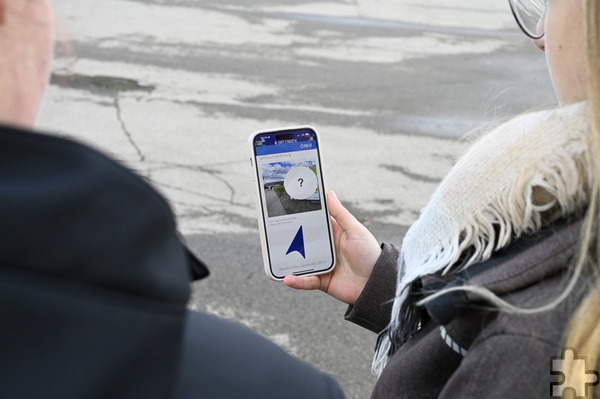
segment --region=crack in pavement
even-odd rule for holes
[[[242,207],[247,208],[253,208],[247,204],[235,202],[232,195],[228,200],[221,198],[197,192],[196,191],[181,187],[165,183],[161,183],[154,180],[150,178],[153,183],[161,187],[173,190],[192,195],[198,197],[208,199],[220,203],[228,205],[233,205]],[[231,187],[231,185],[226,182],[227,187]]]
[[[396,165],[383,164],[379,166],[392,172],[397,172],[402,174],[413,180],[415,180],[426,183],[439,183],[443,180],[440,178],[435,178],[415,173],[411,172],[407,169],[403,167]]]
[[[117,120],[123,133],[139,157],[139,161],[143,162],[147,159],[140,147],[135,141],[132,134],[128,129],[124,120],[123,113],[120,102],[120,92],[153,92],[156,87],[149,85],[142,85],[136,80],[111,76],[93,75],[85,75],[68,72],[68,68],[63,68],[63,73],[55,72],[51,74],[50,83],[62,88],[69,88],[79,90],[85,90],[97,95],[113,97],[112,103],[91,101],[100,105],[113,105],[116,111]]]
[[[135,150],[139,158],[139,162],[144,162],[146,158],[141,149],[137,144],[133,138],[132,134],[128,130],[124,121],[120,104],[119,98],[119,94],[117,93],[114,98],[114,104],[116,111],[118,121],[121,127],[123,133],[126,137],[129,142]]]
[[[244,206],[246,205],[235,201],[236,193],[237,193],[235,187],[226,179],[220,176],[223,172],[210,168],[216,166],[225,166],[242,164],[244,162],[238,161],[226,162],[212,164],[204,166],[196,165],[188,165],[169,162],[160,163],[155,167],[146,169],[146,172],[150,174],[157,171],[172,169],[182,169],[204,173],[208,175],[224,185],[230,193],[228,200],[204,194],[191,190],[177,186],[165,184],[154,181],[155,183],[167,188],[193,195],[232,205],[240,206]]]

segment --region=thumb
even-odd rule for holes
[[[284,278],[283,283],[289,287],[299,290],[315,290],[321,288],[321,279],[317,276],[301,277],[288,275]]]

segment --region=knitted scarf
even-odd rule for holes
[[[588,149],[588,128],[589,120],[586,103],[579,103],[546,111],[525,114],[505,123],[479,139],[455,165],[437,189],[417,220],[409,229],[404,239],[398,266],[397,287],[390,324],[380,336],[373,364],[373,372],[379,376],[389,357],[419,329],[420,322],[419,311],[414,303],[416,284],[421,276],[438,273],[443,275],[462,270],[476,263],[489,259],[495,251],[505,247],[520,236],[540,230],[545,225],[585,207],[592,182],[590,155]],[[453,268],[461,258],[461,270]]]

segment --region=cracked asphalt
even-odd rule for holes
[[[402,0],[229,0],[218,2],[202,0],[55,0],[58,22],[56,57],[51,83],[38,124],[40,128],[82,140],[120,160],[150,180],[172,203],[182,232],[195,252],[211,266],[212,277],[196,284],[190,307],[235,319],[264,334],[298,356],[336,377],[349,398],[367,398],[374,382],[369,370],[376,336],[343,320],[345,307],[322,294],[294,292],[266,279],[262,267],[246,141],[251,132],[272,127],[307,124],[317,127],[323,137],[326,184],[381,241],[400,243],[405,231],[453,163],[477,134],[515,113],[554,104],[543,56],[517,30],[505,0],[424,0],[417,2]]]

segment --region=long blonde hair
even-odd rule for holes
[[[579,261],[587,263],[591,265],[597,279],[595,286],[582,303],[572,320],[565,346],[574,348],[579,356],[586,356],[588,361],[588,369],[600,370],[600,278],[600,263],[598,258],[600,247],[600,224],[598,220],[600,216],[599,202],[600,198],[600,185],[598,181],[600,174],[600,5],[597,0],[584,0],[585,5],[588,64],[588,100],[590,104],[591,112],[590,128],[591,132],[590,141],[594,172],[594,183],[582,238]],[[568,370],[567,380],[572,387],[578,381],[582,383],[585,375],[579,370],[571,366]]]

